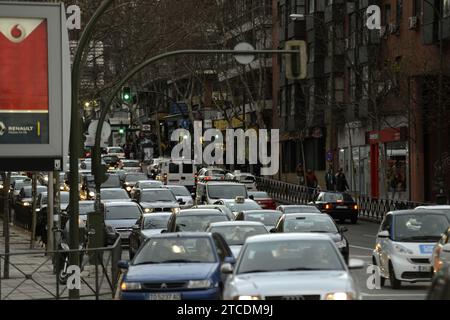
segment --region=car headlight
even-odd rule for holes
[[[340,249],[341,249],[347,246],[347,243],[345,239],[340,240],[342,241],[336,242],[336,246]]]
[[[237,296],[233,299],[236,300],[262,300],[262,297],[260,296],[244,295],[242,296]]]
[[[405,248],[405,247],[398,244],[394,245],[395,250],[401,254],[408,255],[412,255],[413,253],[413,251],[409,249]]]
[[[210,288],[212,285],[212,284],[210,280],[191,280],[190,282],[189,280],[187,287],[190,289]]]
[[[178,214],[180,212],[180,208],[172,208],[172,212],[176,214]]]
[[[132,189],[130,186],[127,186],[126,189],[126,191],[130,192]]]
[[[65,187],[64,186],[60,186],[60,191],[64,191],[65,189]]]
[[[95,196],[95,192],[91,191],[90,190],[89,195],[90,197],[94,197]]]
[[[133,282],[122,282],[120,287],[121,289],[121,291],[134,291],[141,290],[142,288],[141,283]]]
[[[30,202],[23,202],[23,206],[27,207],[31,205]]]
[[[0,185],[0,189],[3,189],[3,185],[1,183]]]
[[[145,208],[144,211],[146,213],[150,213],[154,211],[154,209],[152,208]]]
[[[326,300],[353,300],[353,294],[345,292],[337,292],[333,293],[330,293],[326,294],[325,299]]]

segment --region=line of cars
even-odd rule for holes
[[[272,202],[266,210],[254,200],[257,193],[250,199],[248,186],[235,180],[216,178],[206,179],[202,177],[196,184],[194,205],[190,209],[172,210],[168,212],[167,208],[148,207],[143,195],[135,199],[143,209],[139,218],[135,219],[128,236],[130,261],[120,261],[119,266],[123,271],[119,282],[118,299],[170,300],[187,299],[226,299],[239,300],[280,299],[285,300],[326,299],[331,300],[359,298],[355,284],[349,272],[349,268],[363,268],[363,262],[349,259],[349,244],[345,237],[346,227],[339,228],[330,215],[322,213],[315,205],[303,206],[276,206]],[[259,198],[272,201],[266,193]],[[215,172],[204,170],[208,178]],[[157,203],[154,198],[150,203]]]

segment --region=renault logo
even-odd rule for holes
[[[4,123],[0,121],[0,136],[3,136],[4,135],[6,131],[6,127]]]
[[[163,289],[167,289],[168,288],[166,283],[162,283],[160,288]]]

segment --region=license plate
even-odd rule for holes
[[[181,300],[181,294],[179,293],[156,293],[154,294],[150,294],[150,296],[149,300]]]
[[[435,245],[420,245],[419,247],[421,255],[422,254],[432,254],[434,249]]]
[[[348,209],[348,207],[346,206],[336,206],[337,209]]]
[[[431,266],[419,266],[419,272],[431,272]]]

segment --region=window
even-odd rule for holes
[[[309,7],[309,13],[314,13],[315,9],[315,0],[309,0],[309,4],[308,9]]]

